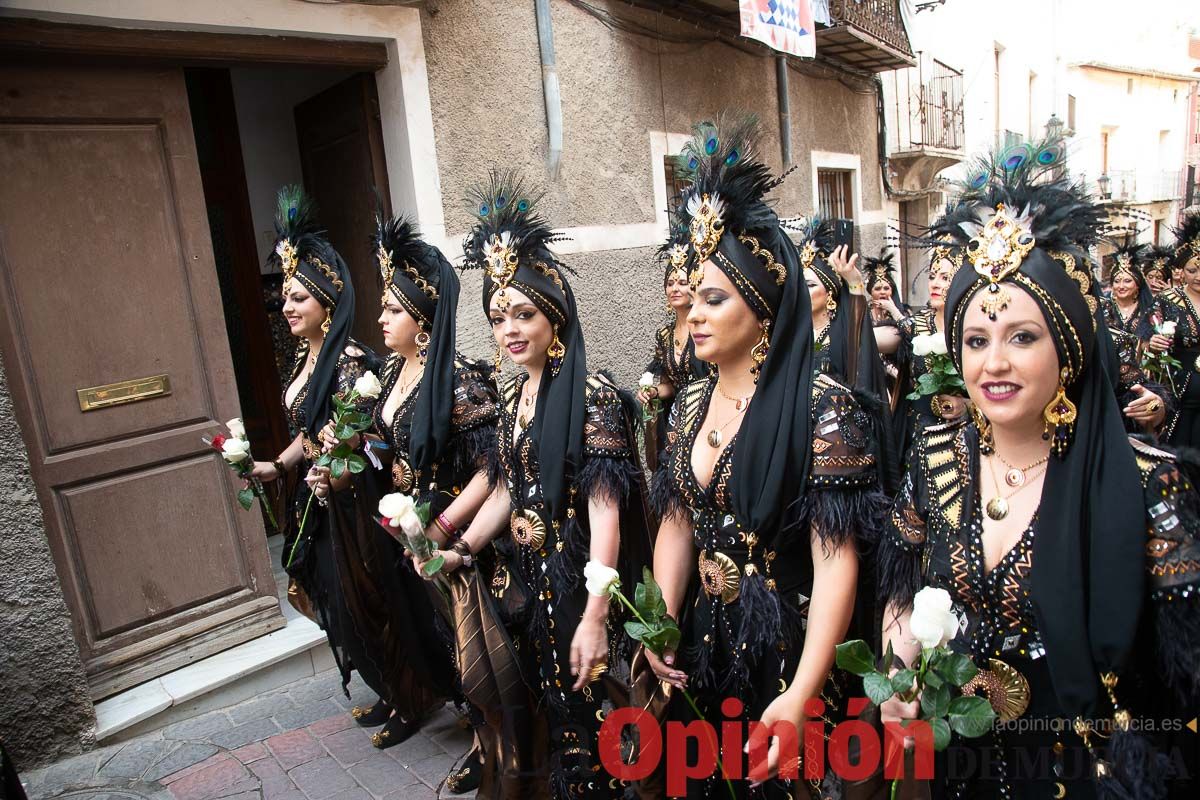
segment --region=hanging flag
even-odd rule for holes
[[[780,52],[799,57],[815,58],[815,29],[811,4],[811,0],[739,0],[741,23],[741,35],[759,41]]]

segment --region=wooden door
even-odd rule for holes
[[[319,219],[328,231],[331,241],[350,267],[356,294],[355,337],[380,352],[384,352],[381,329],[377,322],[380,310],[380,281],[370,245],[376,209],[374,188],[378,188],[388,211],[388,187],[376,86],[373,74],[361,72],[298,105],[294,111],[305,186],[317,203]]]
[[[283,625],[260,519],[236,506],[232,473],[199,439],[239,412],[182,70],[0,65],[0,293],[0,348],[44,514],[46,530],[94,698],[104,697]],[[141,401],[104,405],[123,390],[79,394],[80,390],[142,380]]]

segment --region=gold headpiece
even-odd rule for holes
[[[951,237],[944,235],[939,240],[947,242],[936,246],[932,249],[931,266],[941,260],[949,261],[953,266],[952,274],[956,273],[963,263],[965,254],[962,248],[951,244]]]
[[[669,263],[674,271],[685,269],[688,258],[688,252],[686,247],[681,244],[674,244],[668,250],[667,254]]]
[[[1115,263],[1112,275],[1115,279],[1120,273],[1125,273],[1136,279],[1136,273],[1133,264],[1133,259],[1129,253],[1118,253],[1115,258]]]
[[[775,284],[782,286],[786,279],[786,269],[774,259],[773,254],[767,249],[762,247],[757,239],[748,235],[738,235],[738,240],[747,246],[757,258],[763,261],[765,267],[775,274]]]
[[[687,212],[691,216],[690,227],[690,239],[696,254],[696,261],[690,280],[694,291],[703,278],[702,262],[708,259],[716,249],[724,232],[723,217],[725,202],[716,195],[691,195],[687,205]]]
[[[298,264],[298,254],[294,245],[287,239],[281,239],[276,246],[275,251],[281,262],[284,291],[286,292],[289,284],[294,277]]]
[[[1011,298],[1000,282],[1016,271],[1027,254],[1034,248],[1036,241],[1031,232],[1008,214],[1003,204],[998,204],[994,212],[976,235],[972,237],[967,246],[967,257],[978,274],[989,281],[988,293],[981,302],[981,307],[993,321],[998,313],[1006,308]]]
[[[381,302],[386,305],[388,298],[388,293],[391,289],[394,271],[394,267],[392,261],[392,253],[384,248],[381,243],[377,249],[376,255],[384,287],[384,292]]]
[[[505,231],[498,234],[493,235],[487,246],[484,256],[487,266],[488,275],[499,285],[497,296],[497,306],[502,311],[506,311],[511,303],[506,293],[507,286],[513,278],[518,267],[518,256],[512,247],[512,237],[509,232]]]
[[[816,244],[812,240],[805,242],[800,254],[800,262],[803,269],[811,269],[818,252]]]

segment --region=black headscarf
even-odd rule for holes
[[[531,195],[517,175],[492,169],[486,184],[470,190],[476,223],[464,242],[465,267],[485,270],[482,303],[487,316],[493,296],[510,288],[525,294],[551,322],[565,351],[560,363],[548,363],[542,374],[530,436],[537,446],[543,501],[551,519],[563,518],[569,503],[569,489],[582,462],[586,403],[586,353],[574,296],[566,277],[567,268],[549,251],[550,244],[563,238],[554,235],[545,219],[534,210],[540,195]]]
[[[761,320],[770,322],[770,344],[754,396],[734,443],[731,496],[734,513],[744,531],[778,530],[798,521],[801,504],[793,502],[807,482],[811,452],[811,401],[813,346],[810,303],[796,246],[781,229],[776,215],[763,198],[777,183],[754,151],[759,131],[756,117],[748,116],[697,125],[692,139],[685,147],[678,166],[692,182],[683,199],[695,266],[691,283],[697,285],[708,262],[722,271]]]
[[[373,241],[374,255],[383,283],[386,301],[388,292],[414,317],[423,333],[429,337],[411,428],[409,454],[414,468],[428,475],[444,454],[451,438],[450,423],[454,401],[456,318],[459,293],[459,279],[452,266],[440,250],[420,238],[415,223],[402,217],[387,219],[379,212]]]
[[[946,308],[949,351],[961,371],[965,310],[974,302],[993,313],[1002,313],[1006,287],[1018,286],[1037,301],[1055,344],[1060,368],[1066,368],[1067,396],[1078,408],[1074,432],[1065,439],[1065,454],[1050,457],[1037,516],[1040,533],[1034,542],[1033,600],[1055,692],[1069,715],[1090,718],[1107,703],[1098,674],[1120,671],[1134,646],[1144,593],[1144,512],[1140,476],[1103,363],[1097,335],[1097,293],[1082,248],[1095,241],[1103,222],[1098,208],[1064,178],[1043,183],[1046,171],[1062,162],[1061,144],[1054,140],[1027,151],[1004,151],[984,179],[974,178],[961,207],[938,223],[940,230],[953,236],[966,248],[970,264],[959,270],[948,293]],[[1012,262],[998,263],[1005,253],[1011,253]]]
[[[301,407],[305,431],[313,440],[331,417],[331,400],[336,388],[338,363],[349,338],[354,319],[354,293],[349,268],[327,239],[315,219],[315,205],[300,186],[284,186],[278,193],[275,223],[276,239],[270,262],[283,271],[283,292],[289,291],[289,284],[295,279],[329,311],[329,325],[319,354],[310,377],[306,396]]]

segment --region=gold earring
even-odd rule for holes
[[[431,339],[430,334],[424,330],[420,330],[415,337],[415,343],[418,348],[418,358],[423,366],[426,361],[428,353],[428,349]]]
[[[769,339],[769,331],[771,324],[770,320],[763,320],[761,324],[762,333],[759,340],[753,347],[751,351],[752,365],[751,370],[755,383],[757,383],[769,351],[770,344]]]
[[[1066,395],[1065,384],[1069,376],[1069,368],[1063,367],[1060,372],[1060,381],[1055,395],[1043,411],[1044,424],[1043,439],[1050,440],[1053,433],[1052,452],[1061,459],[1069,446],[1077,416],[1077,408]]]
[[[831,294],[827,297],[826,306],[828,313],[831,317],[835,314],[838,306],[836,299]]]
[[[558,329],[555,325],[554,332],[554,337],[546,352],[549,360],[552,376],[557,376],[561,367],[563,358],[566,352],[565,347],[558,338]]]
[[[502,370],[503,352],[500,343],[497,343],[494,358],[494,377],[498,380]]]
[[[321,325],[321,329],[324,335],[328,335],[331,328],[331,313],[329,309],[326,309],[326,316],[324,320]]]
[[[980,437],[980,446],[981,452],[985,455],[991,455],[994,451],[994,443],[991,424],[979,409],[972,403],[968,403],[969,411],[979,431]]]

